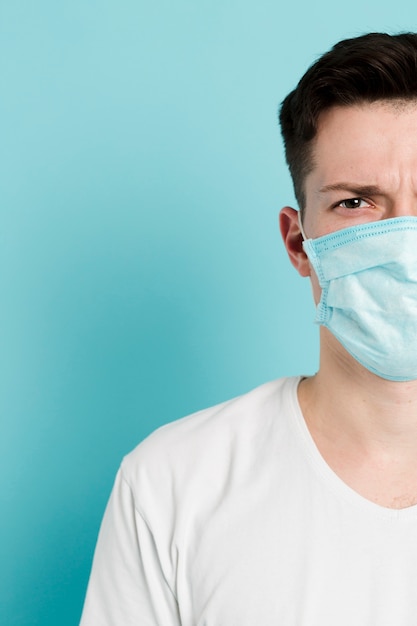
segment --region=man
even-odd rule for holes
[[[124,459],[102,524],[81,626],[359,626],[411,626],[417,624],[417,34],[371,34],[340,42],[309,69],[296,88],[283,102],[280,118],[287,156],[301,213],[285,206],[280,218],[282,236],[291,261],[301,275],[311,279],[320,330],[320,367],[315,377],[282,379],[265,385],[243,396],[161,428]]]

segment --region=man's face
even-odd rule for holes
[[[314,168],[305,180],[306,202],[304,227],[307,237],[317,237],[352,225],[404,215],[417,215],[417,102],[394,102],[380,101],[356,106],[334,107],[322,114],[313,151]]]
[[[307,176],[305,182],[306,205],[303,224],[307,238],[315,238],[357,224],[406,215],[417,215],[417,101],[405,102],[379,101],[355,106],[333,107],[321,115],[313,149],[313,169]],[[287,206],[281,213],[281,230],[291,261],[302,276],[310,276],[315,302],[319,301],[321,292],[317,278],[302,250],[296,212]]]

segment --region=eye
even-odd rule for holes
[[[337,206],[348,209],[353,209],[362,208],[366,206],[370,206],[369,202],[368,202],[362,198],[358,197],[354,197],[356,198],[350,198],[342,201],[337,204]]]

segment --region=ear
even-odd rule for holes
[[[302,246],[303,237],[299,226],[298,217],[298,212],[294,209],[290,207],[285,207],[280,211],[279,221],[281,234],[290,260],[301,276],[306,277],[311,275],[311,270],[308,258]]]

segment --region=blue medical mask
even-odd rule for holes
[[[326,326],[351,355],[370,371],[385,379],[396,381],[405,381],[417,379],[417,217],[398,217],[354,226],[314,239],[305,239],[303,247],[317,275],[322,292],[315,319],[316,323]]]

